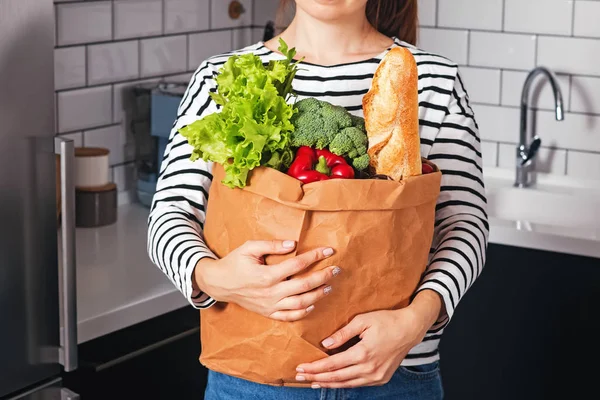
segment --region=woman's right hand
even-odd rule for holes
[[[333,250],[325,247],[309,251],[274,265],[265,265],[264,256],[271,254],[287,254],[295,249],[295,241],[248,241],[218,261],[206,258],[199,261],[194,272],[199,289],[217,301],[234,303],[244,308],[270,318],[283,321],[295,321],[303,318],[314,308],[314,304],[332,290],[326,283],[342,270],[338,267],[332,266],[311,273],[301,278],[286,279],[304,270],[314,263],[333,255]]]

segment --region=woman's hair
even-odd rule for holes
[[[417,40],[418,20],[418,0],[368,0],[366,8],[366,15],[369,21],[378,31],[387,36],[392,37],[396,37],[405,42],[415,45]],[[281,27],[281,22],[285,20],[287,8],[294,0],[280,0],[280,4],[278,12],[278,21],[277,25]]]

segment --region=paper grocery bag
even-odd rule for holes
[[[237,305],[220,303],[201,311],[201,363],[209,369],[258,383],[301,387],[309,385],[295,381],[297,365],[317,360],[334,353],[323,348],[320,342],[345,325],[356,315],[370,311],[398,309],[407,306],[419,283],[426,267],[433,234],[436,201],[439,195],[441,174],[436,167],[434,173],[409,178],[401,182],[371,179],[335,179],[302,185],[300,181],[274,169],[260,167],[250,172],[248,184],[244,189],[230,189],[221,183],[225,173],[221,165],[215,164],[213,182],[210,190],[204,234],[207,245],[220,258],[249,240],[297,240],[296,251],[284,256],[267,256],[266,264],[274,264],[316,247],[328,246],[336,250],[333,256],[317,263],[302,274],[334,265],[340,266],[344,271],[332,280],[333,289],[304,320],[293,322],[275,321],[244,309]]]

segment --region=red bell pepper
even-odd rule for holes
[[[326,150],[316,150],[306,146],[302,146],[297,150],[295,158],[287,172],[289,175],[296,178],[304,183],[308,183],[335,178],[350,179],[354,178],[354,170],[346,161],[343,157],[334,154]]]

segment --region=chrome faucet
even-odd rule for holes
[[[517,147],[516,168],[516,175],[515,186],[520,187],[529,187],[532,183],[532,174],[534,170],[534,164],[535,158],[541,144],[541,140],[536,134],[533,139],[528,145],[527,128],[527,124],[528,106],[530,90],[534,79],[540,74],[544,74],[547,76],[553,91],[555,102],[555,110],[556,120],[560,121],[564,120],[563,104],[563,98],[561,90],[556,77],[553,72],[544,67],[537,67],[530,72],[525,81],[522,93],[521,101],[520,130],[519,143]]]

